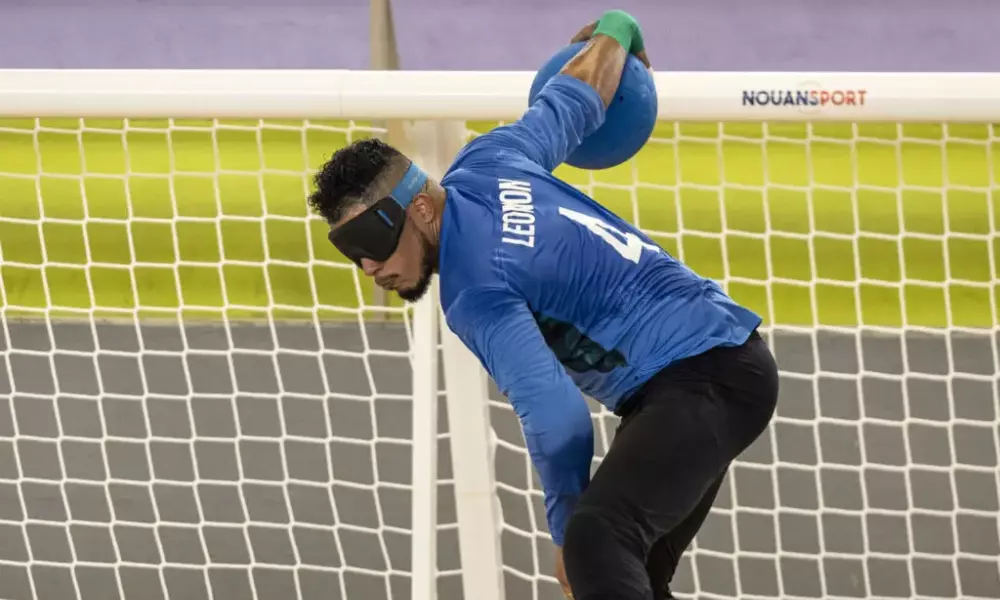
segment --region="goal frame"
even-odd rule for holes
[[[380,71],[376,70],[78,69],[0,69],[0,115],[5,117],[214,118],[309,118],[399,120],[512,120],[524,113],[534,72],[525,71]],[[756,72],[653,72],[658,94],[658,120],[694,121],[975,122],[992,122],[1000,118],[1000,73]],[[772,92],[797,96],[793,103],[746,102],[745,95]],[[796,100],[799,93],[829,94],[822,103],[810,104]],[[862,93],[850,104],[845,93]]]
[[[378,120],[387,122],[390,139],[434,176],[440,176],[463,143],[464,120],[516,120],[526,107],[532,72],[282,70],[0,70],[0,118],[303,118]],[[488,377],[475,358],[447,327],[438,307],[437,283],[415,307],[411,361],[413,366],[412,545],[412,600],[436,599],[436,540],[439,359],[443,364],[464,590],[467,598],[502,600],[504,575],[500,544],[502,522],[494,486],[488,402]],[[658,119],[674,121],[1000,122],[1000,73],[736,73],[656,72],[655,80],[659,94]],[[825,98],[814,105],[800,98]]]

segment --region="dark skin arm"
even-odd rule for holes
[[[603,35],[592,35],[598,23],[594,22],[581,29],[572,39],[571,43],[590,40],[588,44],[573,58],[565,64],[561,72],[579,79],[594,88],[603,100],[605,108],[610,104],[618,87],[628,54],[626,50],[613,38]],[[644,51],[635,54],[649,69],[650,63]]]

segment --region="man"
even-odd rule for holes
[[[330,241],[382,287],[411,302],[423,296],[435,271],[440,275],[442,305],[448,325],[478,357],[510,401],[521,422],[528,450],[543,484],[548,525],[556,547],[557,576],[566,594],[579,600],[670,599],[669,585],[679,560],[703,522],[730,463],[766,429],[777,403],[777,371],[773,357],[756,330],[762,319],[729,299],[718,285],[693,273],[634,227],[550,174],[587,135],[600,127],[630,51],[646,61],[639,27],[630,15],[611,10],[573,38],[589,42],[549,83],[520,120],[472,140],[459,154],[441,182],[435,182],[396,150],[377,140],[361,140],[337,152],[316,176],[317,189],[308,202],[331,225]],[[592,481],[593,430],[584,392],[623,418],[613,443]]]

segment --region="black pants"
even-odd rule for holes
[[[776,408],[778,389],[777,365],[764,340],[755,332],[739,347],[719,347],[673,364],[658,373],[616,411],[622,419],[610,449],[580,499],[567,526],[563,550],[566,572],[576,600],[660,600],[673,597],[668,588],[681,556],[696,535],[710,509],[731,462],[765,431]]]

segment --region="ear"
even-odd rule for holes
[[[431,196],[422,192],[416,195],[411,202],[415,217],[424,224],[429,224],[433,222],[437,216],[437,208]]]

